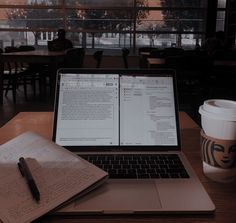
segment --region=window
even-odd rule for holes
[[[42,37],[43,40],[47,40],[47,33],[45,32],[41,33],[43,34],[43,39]]]
[[[189,48],[193,47],[203,39],[205,34],[205,24],[207,1],[202,0],[118,0],[52,0],[1,0],[0,7],[0,38],[4,46],[11,44],[17,45],[22,43],[35,45],[37,47],[41,47],[46,46],[48,39],[52,39],[55,35],[48,34],[55,33],[58,28],[66,28],[68,37],[73,41],[75,46],[82,46],[90,48],[120,48],[125,47],[136,48],[140,46],[151,46],[164,47],[174,45],[181,46],[185,48]],[[48,33],[45,39],[43,33]]]
[[[217,5],[217,11],[216,26],[216,31],[224,31],[225,29],[225,25],[226,9],[226,0],[218,0]]]

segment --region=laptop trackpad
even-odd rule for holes
[[[74,208],[79,212],[92,212],[115,213],[130,213],[147,211],[149,212],[153,210],[154,211],[161,208],[161,205],[158,193],[157,188],[154,181],[141,181],[126,180],[122,181],[116,180],[109,180],[108,182],[99,188],[92,192],[84,196],[74,203]]]

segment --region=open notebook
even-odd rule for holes
[[[24,223],[31,222],[35,219],[78,196],[80,197],[103,183],[107,178],[107,173],[52,142],[32,132],[27,132],[19,136],[0,146],[1,153],[0,160],[0,189],[0,220],[6,223]],[[24,157],[27,163],[38,188],[40,195],[40,199],[38,202],[33,198],[29,188],[25,179],[21,174],[17,165],[20,157]]]
[[[59,211],[66,212],[104,214],[118,213],[125,214],[147,213],[206,212],[213,212],[215,207],[181,150],[176,89],[176,79],[174,71],[170,70],[109,70],[63,69],[58,71],[58,76],[54,117],[54,123],[53,140],[57,143],[81,156],[109,173],[109,179],[107,183],[97,190],[80,200]]]

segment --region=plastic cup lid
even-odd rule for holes
[[[236,101],[219,99],[209,99],[211,100],[206,100],[202,106],[200,106],[199,110],[199,114],[208,116],[210,118],[220,119],[221,120],[236,121]]]

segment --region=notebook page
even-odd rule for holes
[[[31,132],[28,132],[21,135],[5,144],[0,147],[0,204],[0,217],[2,221],[12,223],[29,222],[48,212],[79,193],[106,176],[108,174],[75,155],[50,141],[42,137]],[[38,203],[33,199],[25,179],[21,175],[17,165],[18,159],[21,157],[25,157],[40,192],[40,201]]]

